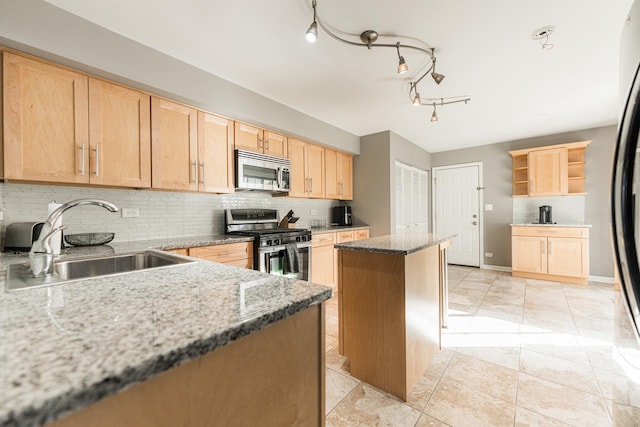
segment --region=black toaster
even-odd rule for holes
[[[44,224],[43,222],[18,222],[7,225],[5,236],[5,251],[21,251],[26,252],[30,251],[32,245],[38,238],[41,230]]]

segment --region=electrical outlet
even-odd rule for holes
[[[122,211],[122,218],[134,218],[139,217],[139,208],[123,208]]]
[[[314,216],[318,213],[317,212],[315,209],[311,209],[310,211],[310,215],[313,216]]]
[[[485,255],[485,257],[489,258],[493,257],[493,253],[490,252],[486,252]]]

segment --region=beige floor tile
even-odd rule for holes
[[[514,423],[515,406],[511,403],[493,398],[481,392],[477,389],[465,386],[457,381],[444,378],[441,380],[423,412],[428,415],[452,426],[471,426],[478,427],[510,426]],[[486,388],[486,385],[481,390]]]
[[[517,405],[548,417],[576,426],[609,426],[611,423],[604,400],[600,395],[594,395],[573,389],[563,385],[541,379],[521,372],[519,376]]]
[[[360,383],[356,379],[352,378],[330,368],[326,368],[325,371],[326,390],[325,395],[325,402],[326,414],[330,413],[340,401],[341,401]]]
[[[359,384],[340,402],[326,418],[326,426],[388,426],[399,427],[404,426],[411,427],[415,425],[421,415],[420,411],[389,397],[383,393],[373,388],[363,384]]]
[[[325,359],[325,366],[340,372],[345,373],[350,375],[350,365],[349,361],[346,357],[342,356],[338,353],[338,347],[336,346],[326,352]]]
[[[338,338],[328,334],[325,334],[325,351],[328,351],[334,348],[337,348],[339,344],[338,342]]]
[[[428,367],[426,372],[435,376],[440,377],[443,375],[449,364],[452,358],[455,354],[454,350],[444,348],[435,354]]]
[[[583,346],[577,344],[576,338],[570,335],[561,335],[556,339],[547,341],[547,342],[523,344],[523,350],[531,351],[549,356],[555,357],[576,363],[586,366],[591,366],[585,350]]]
[[[640,408],[632,406],[618,404],[614,403],[611,408],[613,424],[612,425],[616,427],[636,427],[640,426]]]
[[[616,374],[608,371],[597,369],[594,370],[599,385],[605,398],[611,400],[615,403],[624,405],[628,405],[640,408],[640,378],[632,379],[625,375]]]
[[[477,347],[472,346],[468,347],[458,347],[456,352],[469,356],[507,368],[517,371],[519,366],[520,352],[520,346],[512,346],[490,347],[486,346],[482,347]]]
[[[338,338],[339,335],[338,330],[338,316],[336,315],[325,315],[325,333],[334,337]]]
[[[583,337],[578,337],[578,341],[584,347],[590,363],[594,368],[620,374],[624,374],[624,373],[614,359],[614,348],[613,344],[590,340]]]
[[[406,404],[418,410],[422,411],[430,398],[438,383],[442,375],[433,372],[427,371],[419,380],[409,394]]]
[[[566,427],[568,424],[562,422],[545,416],[521,407],[516,407],[515,427],[529,427],[533,426],[548,427]]]
[[[596,395],[600,394],[599,386],[592,369],[590,366],[551,356],[527,350],[522,350],[520,360],[520,372],[544,379],[587,393]]]
[[[507,306],[503,306],[487,305],[483,303],[470,323],[468,331],[473,332],[516,333],[519,331],[522,320],[522,308]]]
[[[428,415],[424,414],[422,414],[419,419],[415,426],[416,427],[449,427],[449,425],[438,420]]]
[[[454,355],[441,380],[453,381],[458,383],[462,386],[475,390],[481,390],[482,393],[493,399],[513,403],[516,401],[517,380],[517,371],[496,364],[458,353]]]

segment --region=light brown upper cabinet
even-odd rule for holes
[[[89,159],[88,78],[81,74],[4,51],[3,56],[3,111],[5,179],[71,183],[89,183]]]
[[[85,76],[57,66],[10,53],[4,52],[3,75],[4,97],[4,142],[5,175],[7,179],[68,183],[78,183],[140,188],[151,186],[150,154],[150,98],[146,94]]]
[[[288,196],[292,197],[323,198],[325,193],[324,188],[324,148],[295,139],[289,138],[288,143],[288,157],[291,162],[290,179],[291,177],[291,189]]]
[[[198,189],[202,192],[228,193],[234,191],[235,184],[234,177],[233,155],[234,145],[234,128],[233,121],[198,110],[198,174],[199,180]]]
[[[286,136],[262,129],[248,124],[235,121],[235,148],[250,151],[281,157],[287,157],[287,138]]]
[[[325,148],[325,188],[326,198],[331,199],[348,200],[352,200],[353,196],[352,187],[352,169],[353,161],[352,156],[347,154],[330,149]]]
[[[152,128],[151,132],[152,142],[152,187],[157,189],[176,190],[187,190],[198,191],[197,136],[197,110],[193,108],[157,97],[152,97],[151,106]]]
[[[510,151],[513,161],[513,196],[517,197],[528,196],[552,196],[586,194],[584,185],[585,175],[585,150],[591,141],[579,142],[527,149]]]
[[[96,79],[89,78],[89,115],[90,183],[96,184],[140,188],[147,188],[151,186],[151,151],[150,128],[150,96],[146,94]]]

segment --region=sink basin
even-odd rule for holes
[[[7,287],[9,291],[35,287],[48,286],[86,279],[117,275],[137,271],[186,265],[195,262],[175,255],[157,251],[146,251],[88,258],[66,259],[54,261],[54,274],[50,277],[33,278],[28,263],[10,265],[7,271]]]

